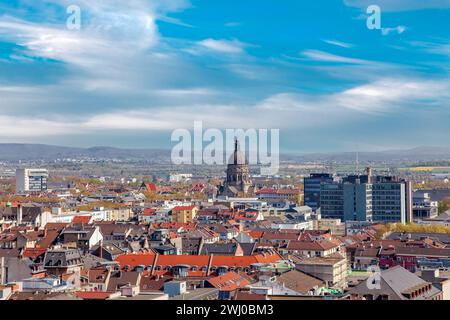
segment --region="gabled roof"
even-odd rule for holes
[[[35,259],[41,256],[44,256],[46,252],[46,248],[42,249],[38,248],[26,248],[23,253],[22,255],[25,257],[33,259]]]
[[[89,224],[91,220],[91,216],[75,216],[72,220],[72,224]]]
[[[286,249],[289,250],[301,250],[320,251],[325,251],[333,249],[338,247],[339,245],[330,241],[322,240],[318,240],[320,241],[289,241],[289,242]]]
[[[219,243],[209,244],[207,243],[203,245],[200,255],[212,255],[210,254],[218,255],[235,255],[238,250],[240,249],[240,245],[237,243]]]
[[[235,272],[228,272],[223,275],[211,278],[206,281],[213,286],[221,291],[233,291],[239,288],[243,288],[248,285],[250,285],[250,281],[246,278],[239,274]]]
[[[365,295],[371,295],[375,297],[381,295],[388,295],[391,300],[406,300],[410,299],[419,300],[427,299],[429,297],[433,296],[439,292],[439,290],[419,277],[400,266],[396,266],[389,269],[380,271],[380,282],[378,287],[376,286],[369,288],[365,280],[352,289],[350,290],[350,294],[354,294],[362,296]],[[414,292],[420,292],[420,293],[412,297],[407,296]]]
[[[302,294],[307,294],[311,290],[324,285],[323,281],[316,278],[310,276],[300,271],[296,270],[292,270],[282,274],[276,278],[276,282],[292,290]]]
[[[129,272],[120,271],[118,272],[112,272],[111,276],[110,277],[107,290],[110,291],[114,292],[115,291],[120,290],[121,287],[129,285],[139,285],[140,277],[140,273],[131,271]]]

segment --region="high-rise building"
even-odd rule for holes
[[[31,192],[41,192],[47,190],[48,170],[44,169],[16,169],[16,193]]]
[[[410,181],[406,181],[397,177],[377,176],[371,176],[370,172],[366,175],[344,177],[341,182],[321,183],[320,201],[321,215],[325,218],[338,218],[344,221],[363,221],[386,222],[399,222],[404,223],[412,221],[412,185]]]
[[[304,178],[304,204],[310,207],[315,213],[320,206],[320,201],[321,183],[333,183],[333,177],[331,174],[323,173],[314,173],[307,177]]]
[[[320,198],[319,203],[320,211],[322,218],[333,219],[339,219],[344,220],[344,186],[342,182],[331,182],[327,183],[321,183],[319,196]]]
[[[397,177],[377,177],[376,181],[373,185],[373,220],[383,222],[400,222],[404,223],[413,221],[412,214],[412,186],[411,182],[400,179]]]
[[[343,183],[344,199],[344,221],[371,221],[373,212],[372,211],[372,191],[373,185],[366,183]]]

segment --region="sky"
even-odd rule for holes
[[[450,0],[321,0],[309,1],[287,0],[126,0],[0,0],[0,143],[38,143],[69,146],[110,146],[134,148],[172,148],[171,132],[179,128],[193,129],[194,121],[202,121],[205,128],[280,129],[280,147],[283,152],[306,152],[367,151],[410,148],[420,146],[450,146]],[[374,4],[381,8],[381,29],[369,29],[367,7]],[[72,4],[80,8],[81,25],[79,30],[66,27],[71,14],[66,9]]]

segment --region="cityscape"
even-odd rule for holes
[[[449,300],[450,268],[450,166],[435,166],[411,164],[407,167],[359,168],[360,163],[309,164],[295,167],[295,175],[282,174],[270,177],[253,174],[237,138],[233,153],[224,171],[215,175],[209,169],[204,174],[178,171],[158,172],[144,176],[127,174],[125,169],[116,170],[118,159],[70,159],[46,162],[42,160],[22,163],[4,162],[1,177],[0,246],[1,298],[11,300],[106,300],[278,300],[282,299],[355,300]],[[125,167],[134,172],[141,164],[123,162]],[[295,163],[285,162],[280,169],[282,173]],[[105,170],[109,175],[95,175],[96,170]],[[83,163],[89,163],[88,169],[83,169]]]
[[[218,314],[232,316],[277,316],[291,309],[280,307],[276,301],[305,302],[356,304],[360,301],[450,301],[450,158],[449,1],[378,1],[340,0],[311,2],[250,0],[234,5],[225,1],[179,0],[92,1],[47,0],[35,2],[16,0],[0,4],[0,303],[20,301],[145,301],[150,305],[169,301],[166,311],[179,316],[213,317]]]

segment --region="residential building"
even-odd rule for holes
[[[33,192],[38,192],[47,191],[48,170],[44,169],[30,169],[22,168],[16,170],[16,193]]]
[[[291,258],[294,262],[297,270],[299,270],[309,275],[320,279],[326,283],[328,287],[336,287],[341,288],[346,286],[347,272],[347,259],[344,257],[301,257],[295,256]]]
[[[198,207],[192,205],[190,206],[177,206],[172,209],[172,221],[178,223],[192,223],[195,219],[198,211]]]
[[[293,189],[285,188],[278,189],[272,188],[265,188],[257,191],[256,195],[259,200],[270,202],[278,202],[284,200],[294,203],[300,206],[304,204],[304,195],[302,191],[298,189],[292,188]]]
[[[379,279],[375,279],[367,281],[363,281],[349,291],[349,295],[351,299],[376,300],[442,300],[442,291],[437,288],[431,283],[424,280],[400,266],[397,266],[386,270],[382,270],[379,275]]]

